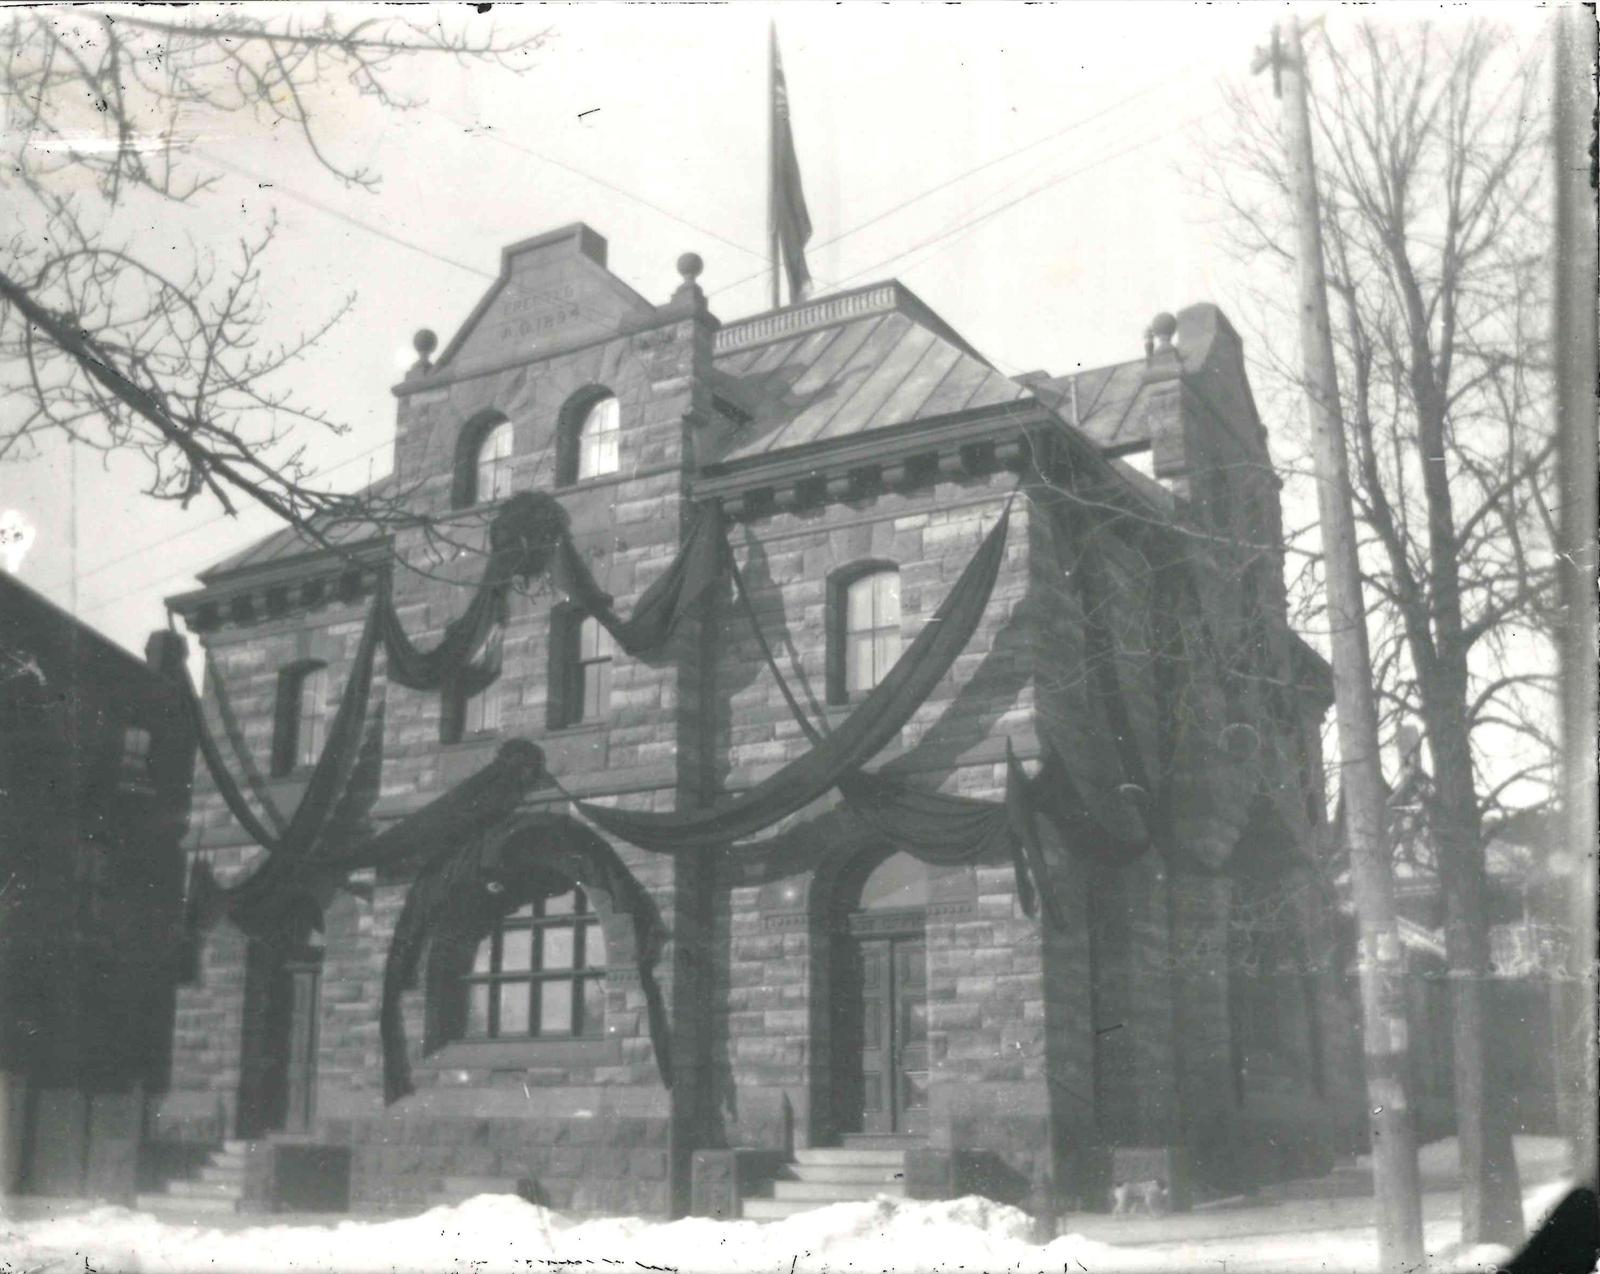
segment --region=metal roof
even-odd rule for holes
[[[1031,397],[1031,391],[999,373],[903,286],[888,282],[722,327],[715,343],[716,392],[749,417],[712,463],[726,463],[820,441]]]
[[[324,551],[323,546],[293,527],[285,527],[254,543],[198,574],[200,581],[208,583],[220,577],[286,560],[307,553]],[[339,547],[354,545],[384,534],[384,528],[374,522],[348,521],[334,525],[328,516],[311,518],[311,525],[333,545]],[[391,483],[388,477],[377,481],[362,494],[380,496]]]

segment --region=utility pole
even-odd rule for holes
[[[1580,1183],[1596,1180],[1596,962],[1596,780],[1596,363],[1596,214],[1588,148],[1595,102],[1593,20],[1575,5],[1557,13],[1554,138],[1556,225],[1554,334],[1562,487],[1558,564],[1566,613],[1562,631],[1563,849],[1575,858],[1576,869],[1567,891],[1569,915],[1553,918],[1569,927],[1557,1063],[1566,1100],[1558,1107],[1571,1131],[1571,1172]]]
[[[1419,1175],[1413,1112],[1408,1097],[1409,1045],[1403,961],[1395,906],[1369,642],[1362,596],[1354,517],[1331,332],[1303,50],[1298,20],[1291,15],[1274,34],[1270,53],[1256,57],[1255,71],[1270,66],[1283,107],[1283,126],[1297,234],[1300,330],[1308,414],[1311,426],[1322,537],[1346,833],[1349,844],[1353,900],[1359,928],[1359,974],[1362,1009],[1364,1069],[1373,1160],[1379,1265],[1383,1271],[1414,1271],[1424,1262]]]

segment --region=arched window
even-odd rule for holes
[[[599,919],[581,887],[526,902],[500,917],[478,942],[469,968],[462,976],[465,1011],[461,1021],[461,1039],[499,1039],[597,1036],[603,1032],[606,947]]]
[[[561,450],[558,479],[563,485],[617,473],[619,466],[620,407],[617,397],[607,391],[577,396],[564,411],[561,426]]]
[[[323,662],[305,661],[280,670],[278,683],[272,766],[273,775],[282,776],[315,765],[322,752],[326,736],[327,671]]]
[[[845,703],[861,697],[878,684],[899,658],[901,647],[900,581],[897,569],[891,565],[874,565],[850,570],[836,578],[833,588],[828,677],[830,702]]]
[[[454,459],[451,502],[453,508],[464,508],[505,498],[512,493],[512,457],[514,449],[514,429],[510,422],[498,411],[485,411],[470,419],[461,429],[457,439]]]
[[[551,728],[559,728],[603,720],[609,711],[614,644],[610,634],[595,618],[574,610],[557,612],[553,636],[550,717]]]
[[[511,494],[512,472],[513,430],[509,420],[494,425],[484,434],[477,447],[474,486],[474,503],[486,503],[503,499]]]

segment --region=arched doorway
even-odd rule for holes
[[[925,928],[929,889],[928,868],[905,852],[869,855],[842,877],[834,902],[833,1055],[838,1128],[841,1133],[926,1135],[928,1124],[927,970]]]
[[[322,913],[310,898],[300,899],[289,911],[276,934],[250,941],[247,961],[246,1018],[238,1122],[240,1136],[253,1137],[278,1132],[309,1132],[315,1109],[323,948]]]

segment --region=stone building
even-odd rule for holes
[[[1209,305],[1157,317],[1131,362],[1070,375],[1005,377],[904,286],[888,281],[724,324],[708,308],[692,255],[671,298],[654,305],[607,271],[605,240],[578,224],[505,248],[498,280],[442,351],[422,332],[417,363],[399,385],[393,472],[374,497],[431,521],[331,526],[321,544],[283,531],[203,573],[201,589],[171,600],[212,660],[204,704],[232,768],[284,811],[301,798],[380,597],[419,648],[441,640],[471,602],[490,518],[520,491],[554,496],[581,562],[624,614],[670,569],[705,509],[719,512],[740,588],[724,576],[652,652],[635,657],[551,578],[509,590],[473,665],[424,692],[372,672],[368,727],[336,828],[351,843],[404,823],[487,767],[509,738],[536,742],[547,774],[500,823],[508,867],[434,926],[400,1010],[412,1091],[386,1104],[380,997],[414,875],[379,862],[299,894],[270,942],[223,920],[206,930],[195,980],[179,992],[171,1085],[152,1105],[152,1138],[235,1155],[235,1170],[172,1188],[262,1203],[298,1154],[355,1208],[396,1209],[503,1183],[572,1211],[770,1215],[849,1194],[978,1191],[1040,1208],[1102,1207],[1113,1175],[1166,1175],[1176,1196],[1316,1169],[1361,1129],[1348,1011],[1321,951],[1328,905],[1306,882],[1322,819],[1318,721],[1329,703],[1326,668],[1286,627],[1277,491],[1233,328]],[[833,789],[748,834],[663,854],[595,830],[595,807],[650,816],[712,810],[856,733],[851,722],[988,543],[1004,546],[973,636],[869,765],[901,792],[961,797],[979,819],[1007,797],[1008,751],[1074,800],[1039,804],[1035,908],[1021,859],[998,847],[930,863],[899,826]],[[229,886],[258,869],[263,854],[200,770],[190,848]]]
[[[9,575],[0,571],[0,1099],[0,1193],[131,1199],[137,1187],[146,1095],[168,1087],[175,987],[182,963],[183,839],[188,814],[195,741],[170,675],[184,656],[183,638],[165,631],[151,635],[143,662]]]

